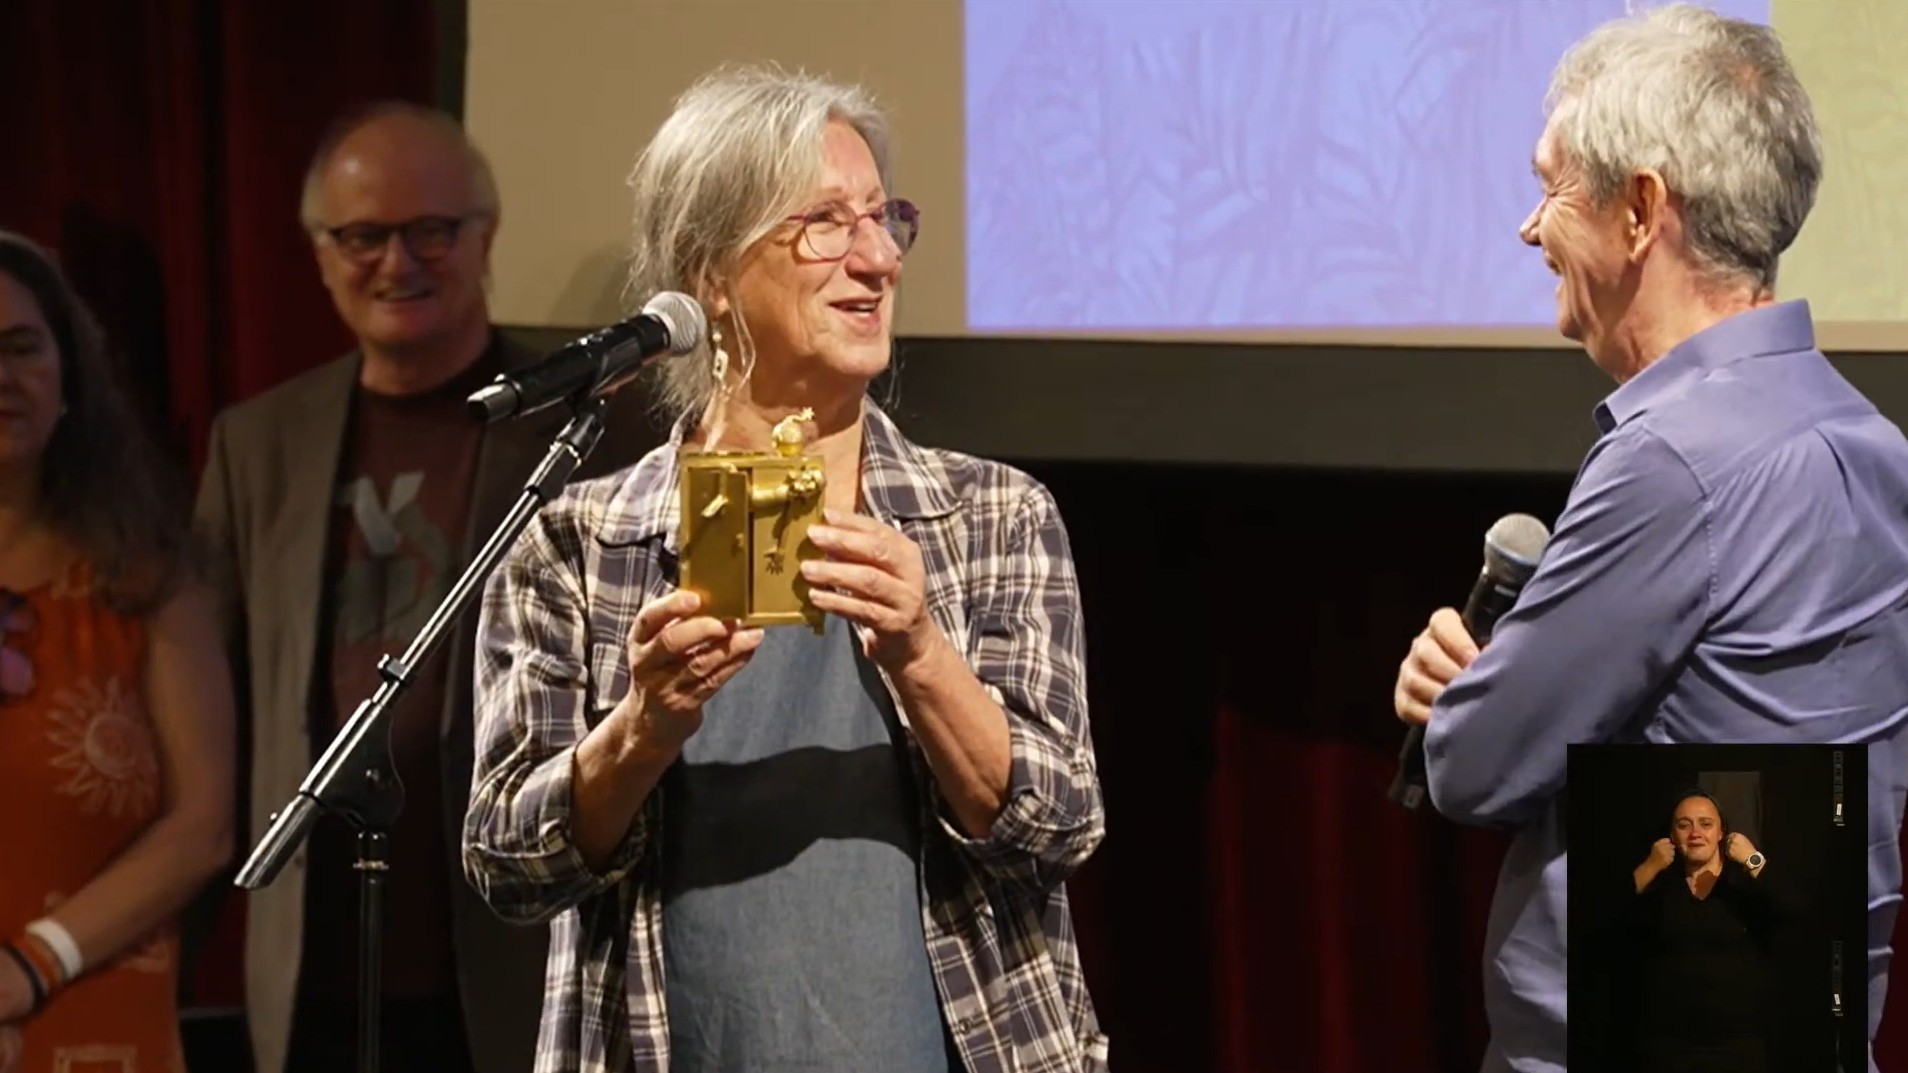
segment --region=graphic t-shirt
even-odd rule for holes
[[[378,690],[380,657],[399,654],[416,636],[462,570],[470,502],[483,426],[465,411],[466,396],[494,377],[499,359],[494,345],[471,369],[434,390],[410,396],[381,395],[360,387],[356,392],[333,497],[313,722],[314,760],[358,707]],[[446,842],[441,765],[449,649],[446,643],[422,668],[390,714],[392,759],[404,789],[404,808],[390,839],[385,902],[383,979],[386,999],[424,998],[454,994],[449,899],[451,848]],[[346,822],[326,817],[311,839],[304,980],[318,1001],[350,1003],[356,993],[358,897],[355,832]]]

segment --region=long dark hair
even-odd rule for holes
[[[176,475],[165,463],[120,389],[97,322],[72,289],[51,253],[21,236],[0,231],[0,270],[31,292],[57,346],[64,413],[57,421],[43,456],[39,487],[42,516],[88,561],[106,604],[125,614],[148,614],[171,595],[190,559],[190,529],[183,507],[183,491]]]

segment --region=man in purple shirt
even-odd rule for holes
[[[1501,872],[1485,941],[1485,1003],[1493,1034],[1483,1069],[1549,1073],[1566,1069],[1566,847],[1562,805],[1568,745],[1584,741],[1869,743],[1869,1038],[1880,1020],[1902,873],[1897,840],[1908,784],[1908,442],[1818,352],[1806,303],[1774,301],[1777,262],[1810,211],[1823,164],[1812,108],[1771,29],[1679,4],[1606,23],[1572,48],[1556,67],[1534,164],[1543,195],[1520,232],[1558,276],[1558,327],[1620,384],[1594,411],[1601,437],[1585,460],[1540,566],[1480,655],[1453,609],[1438,610],[1402,665],[1394,697],[1400,719],[1423,724],[1430,798],[1441,813],[1460,822],[1519,829]]]

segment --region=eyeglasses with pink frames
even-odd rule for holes
[[[862,219],[871,219],[884,229],[903,257],[915,242],[919,229],[919,210],[912,202],[902,199],[892,199],[865,212],[857,213],[847,205],[837,202],[785,218],[801,225],[796,239],[804,244],[809,255],[820,261],[840,261],[849,255]]]

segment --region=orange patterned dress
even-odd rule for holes
[[[58,579],[23,594],[27,615],[13,618],[31,625],[0,640],[32,665],[32,685],[26,696],[0,702],[0,938],[12,939],[97,875],[155,820],[163,804],[159,756],[144,698],[145,629],[141,621],[116,614],[96,598],[89,572],[77,566]],[[176,1073],[184,1068],[175,1005],[178,947],[175,929],[169,927],[59,990],[22,1027],[25,1051],[17,1073]]]

